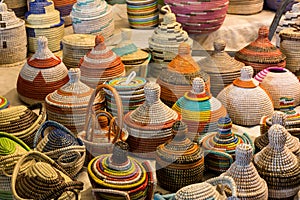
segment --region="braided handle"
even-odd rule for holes
[[[145,168],[148,178],[148,188],[147,195],[145,199],[146,200],[152,200],[154,197],[154,193],[156,186],[156,178],[153,172],[154,170],[152,168],[150,163],[148,162],[150,161],[145,161],[141,163],[143,164],[141,165]]]
[[[65,167],[71,167],[75,166],[75,165],[81,157],[81,152],[74,150],[71,152],[70,151],[64,154],[60,155],[56,161],[60,166]],[[68,163],[62,161],[62,159],[63,159],[67,156],[71,154],[71,155],[75,154],[76,156],[76,157],[72,162],[68,162]]]
[[[130,197],[128,193],[123,191],[115,190],[111,189],[107,189],[93,188],[92,190],[93,194],[98,193],[104,193],[118,195],[123,197],[127,200],[130,200]]]
[[[221,156],[227,158],[229,161],[230,166],[234,161],[233,157],[229,154],[225,152],[218,151],[212,150],[204,150],[204,155],[211,154],[213,154],[217,156]]]
[[[230,188],[232,193],[232,197],[237,197],[237,190],[236,185],[233,178],[228,176],[223,175],[218,177],[212,178],[206,181],[207,182],[215,186],[218,186],[216,185],[221,184],[222,186],[222,192],[221,190],[222,194],[223,195],[225,194],[224,189],[224,185],[226,185]]]

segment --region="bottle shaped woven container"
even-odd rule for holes
[[[170,6],[174,13],[176,14],[178,22],[182,24],[184,29],[189,33],[200,34],[210,33],[215,31],[219,29],[222,25],[225,19],[228,8],[229,0],[199,0],[201,1],[190,0],[186,1],[182,0],[165,0],[164,3]]]
[[[180,119],[181,116],[175,111],[171,109],[160,100],[160,86],[153,82],[148,82],[144,87],[145,98],[145,102],[140,106],[134,110],[127,113],[124,118],[125,128],[129,133],[127,141],[130,147],[130,151],[138,157],[154,159],[157,146],[164,143],[172,138],[172,127],[176,120]]]
[[[75,177],[79,173],[83,166],[85,160],[86,154],[86,149],[82,141],[72,132],[67,128],[61,124],[54,121],[49,120],[41,124],[35,135],[34,142],[34,149],[38,151],[43,153],[48,156],[60,165],[71,177]]]
[[[263,9],[264,0],[250,0],[246,1],[234,0],[229,0],[229,4],[227,12],[229,14],[247,15],[250,15],[258,13],[262,11]]]
[[[64,199],[68,200],[75,199],[80,199],[80,191],[83,190],[83,182],[72,179],[65,170],[61,167],[53,160],[44,154],[37,151],[30,151],[19,159],[14,168],[11,185],[13,194],[15,199],[19,200],[34,199],[46,200],[47,199]],[[22,169],[25,164],[29,166],[25,169]]]
[[[149,64],[149,69],[151,76],[156,77],[160,74],[162,69],[166,68],[166,64],[168,64],[178,53],[178,48],[180,43],[185,42],[192,47],[193,42],[191,38],[189,38],[187,32],[183,30],[181,24],[176,21],[176,16],[171,10],[169,6],[165,6],[160,9],[167,13],[163,16],[163,20],[160,24],[154,31],[152,35],[148,40],[149,48],[151,52],[152,56],[153,63]]]
[[[114,22],[112,8],[106,1],[102,0],[77,0],[77,3],[74,4],[70,15],[71,16],[74,33],[83,34],[91,34],[96,35],[101,34],[106,39],[113,35],[114,29]]]
[[[46,111],[44,105],[39,103],[40,104],[35,104],[28,107],[24,106],[25,105],[14,106],[1,110],[0,111],[0,131],[8,133],[22,140],[27,145],[31,148],[33,147],[34,136],[36,132],[40,126],[46,119]]]
[[[176,101],[192,88],[192,82],[194,78],[199,77],[205,81],[208,91],[210,87],[210,78],[208,74],[203,71],[199,65],[195,61],[191,55],[191,50],[189,44],[185,43],[181,43],[178,48],[178,55],[174,58],[172,60],[168,65],[166,69],[163,69],[156,81],[160,85],[161,89],[161,99],[164,103],[170,107],[172,107]]]
[[[148,52],[139,48],[133,43],[131,39],[132,37],[132,31],[129,29],[122,29],[121,32],[122,39],[121,42],[116,45],[112,50],[114,52],[119,56],[121,57],[121,59],[125,66],[126,75],[129,75],[132,71],[136,72],[137,76],[141,77],[146,78],[148,74],[148,64],[150,61],[151,57],[151,53]]]
[[[49,50],[48,45],[48,41],[46,37],[43,36],[38,38],[38,49],[35,54],[28,59],[26,64],[22,68],[19,74],[17,82],[17,91],[20,99],[24,102],[28,104],[39,102],[44,102],[45,98],[48,94],[53,92],[65,84],[69,81],[68,75],[68,71],[66,67],[62,62],[60,58],[56,56]]]
[[[196,183],[202,182],[204,169],[204,157],[202,149],[195,143],[193,142],[186,136],[187,132],[187,127],[185,123],[181,121],[176,121],[173,125],[172,130],[173,134],[173,138],[163,144],[158,146],[156,152],[156,173],[158,182],[161,187],[169,191],[174,192],[185,186]]]
[[[8,9],[6,4],[0,1],[0,26],[1,24],[0,31],[0,49],[1,53],[0,58],[0,67],[5,67],[22,66],[26,62],[27,52],[27,41],[25,28],[25,24],[24,20],[17,18],[14,12]]]
[[[61,41],[63,37],[64,33],[64,21],[60,18],[60,14],[58,10],[55,10],[53,2],[48,0],[35,0],[30,2],[29,3],[29,10],[25,15],[27,38],[28,36],[28,51],[33,53],[38,50],[38,43],[37,41],[40,36],[44,36],[48,39],[48,43],[49,49],[53,52],[57,52],[61,50]]]
[[[254,70],[254,75],[255,75],[262,70],[268,67],[285,67],[286,65],[286,56],[275,46],[274,46],[268,38],[269,31],[268,27],[264,26],[263,26],[259,28],[258,35],[257,39],[245,47],[238,51],[235,55],[235,59],[244,63],[245,65],[252,66]]]
[[[259,82],[252,78],[253,74],[253,68],[250,66],[246,66],[241,69],[241,76],[233,81],[233,83],[226,87],[219,93],[217,97],[226,108],[228,113],[234,124],[245,126],[250,126],[259,125],[261,117],[266,116],[271,116],[273,112],[273,104],[271,99],[268,94],[263,88],[259,86]]]
[[[27,1],[25,0],[12,0],[8,1],[5,1],[5,4],[6,2],[8,8],[13,10],[17,17],[24,18],[25,14],[27,11]]]
[[[269,199],[292,199],[296,195],[299,190],[300,186],[300,170],[299,159],[285,146],[286,140],[286,132],[284,127],[278,124],[273,124],[270,128],[268,132],[269,144],[259,152],[254,155],[254,164],[258,172],[263,179],[267,182],[268,188],[268,193]]]
[[[254,78],[260,82],[261,87],[262,87],[267,91],[268,91],[272,100],[274,108],[276,109],[280,109],[280,100],[282,97],[286,97],[293,98],[295,102],[295,106],[299,105],[300,101],[300,84],[298,78],[291,72],[288,69],[276,67],[268,67],[257,74]]]
[[[226,108],[222,105],[220,101],[214,97],[208,92],[207,87],[205,83],[201,78],[198,77],[193,80],[192,87],[190,91],[185,93],[182,97],[178,99],[172,108],[174,110],[181,114],[183,121],[187,124],[189,133],[188,136],[191,140],[196,141],[203,135],[208,132],[217,131],[217,122],[220,117],[225,117],[227,114]]]
[[[233,82],[236,78],[240,77],[240,71],[241,69],[244,65],[244,63],[237,61],[226,52],[225,51],[226,44],[225,41],[221,40],[217,40],[213,42],[214,47],[214,51],[209,55],[211,56],[204,59],[198,61],[198,63],[201,67],[203,71],[209,74],[210,78],[210,79],[214,81],[212,83],[211,81],[210,90],[213,96],[217,96],[222,89]]]
[[[76,0],[53,0],[55,8],[56,9],[60,12],[60,15],[64,21],[65,26],[71,25],[72,23],[72,18],[71,20],[70,14],[72,10],[73,5],[76,3]]]
[[[95,88],[105,82],[118,77],[125,75],[125,69],[124,65],[121,60],[121,58],[108,48],[106,46],[104,41],[104,37],[98,34],[95,38],[95,47],[90,51],[83,57],[81,59],[79,65],[81,72],[81,76],[80,80],[92,88]]]
[[[128,155],[128,149],[129,147],[127,143],[120,141],[114,145],[112,154],[103,154],[96,157],[89,162],[87,170],[90,180],[92,184],[92,190],[96,195],[97,199],[103,199],[108,200],[113,199],[140,200],[144,199],[147,200],[151,200],[155,189],[156,181],[153,171],[149,161],[140,162]]]
[[[0,96],[0,110],[6,109],[6,108],[10,107],[10,102],[6,97],[2,96]]]
[[[249,144],[254,147],[252,142],[247,133],[240,134],[232,132],[231,127],[232,129],[232,120],[228,117],[221,117],[218,122],[218,131],[209,133],[200,138],[199,143],[203,149],[205,154],[208,153],[205,157],[205,162],[206,168],[215,172],[219,173],[227,171],[231,165],[235,161],[236,147],[240,144]]]
[[[267,184],[264,179],[261,178],[252,162],[253,152],[251,145],[247,144],[239,144],[236,148],[236,160],[230,167],[227,171],[222,174],[233,178],[237,187],[237,198],[245,200],[250,200],[254,199],[267,200],[268,198],[268,189]],[[226,187],[224,191],[230,195],[231,191]]]
[[[95,45],[95,35],[85,34],[69,34],[71,35],[67,35],[62,38],[63,52],[63,62],[69,70],[70,67],[71,68],[77,68],[81,58],[85,56]]]
[[[11,189],[11,176],[15,165],[18,159],[23,155],[27,153],[30,149],[25,143],[16,137],[8,133],[2,132],[0,132],[0,183],[1,181],[0,188],[0,199],[7,200],[13,199],[13,197]],[[27,168],[27,165],[24,165],[23,168]]]

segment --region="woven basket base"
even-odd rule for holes
[[[4,68],[15,67],[21,67],[26,63],[27,59],[24,60],[16,63],[6,64],[0,64],[0,68]]]
[[[37,100],[26,97],[19,94],[18,95],[20,100],[25,103],[29,105],[31,105],[37,103],[44,103],[44,100],[42,101]]]

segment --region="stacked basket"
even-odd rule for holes
[[[7,4],[8,8],[12,9],[15,13],[17,17],[24,18],[25,14],[27,10],[27,1],[25,0],[9,0],[5,2]]]
[[[72,24],[72,21],[70,17],[70,13],[72,10],[73,4],[77,3],[76,2],[76,0],[53,0],[55,7],[60,13],[60,15],[63,19],[66,26]]]
[[[241,0],[229,0],[229,4],[227,13],[232,14],[249,15],[258,13],[262,11],[263,9],[264,0]]]

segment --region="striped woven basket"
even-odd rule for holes
[[[10,101],[6,98],[4,96],[0,96],[0,110],[6,109],[6,108],[10,107]]]
[[[10,134],[20,139],[25,143],[32,149],[33,145],[34,137],[35,133],[40,126],[46,119],[46,112],[45,108],[43,104],[35,104],[28,107],[22,105],[18,106],[14,106],[1,110],[0,111],[0,131],[9,133]],[[35,112],[36,109],[39,109],[39,112]]]
[[[53,0],[55,7],[60,13],[60,15],[64,21],[65,26],[68,26],[72,24],[72,20],[70,16],[70,14],[72,10],[73,5],[78,1],[75,0]]]

